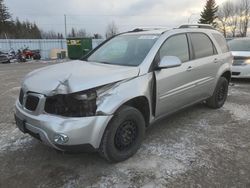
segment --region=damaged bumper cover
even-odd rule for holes
[[[112,117],[112,115],[108,115],[87,117],[78,117],[72,118],[51,115],[44,113],[39,114],[35,114],[31,113],[21,105],[17,100],[15,108],[16,110],[15,114],[18,126],[22,132],[28,133],[42,141],[44,143],[56,149],[65,151],[77,148],[77,146],[88,146],[94,149],[98,149],[102,138],[102,136],[108,123]],[[58,141],[58,136],[65,136],[66,139],[64,143]]]

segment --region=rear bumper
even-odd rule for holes
[[[78,118],[68,118],[46,114],[33,115],[33,114],[22,108],[22,107],[18,101],[16,103],[16,109],[15,116],[22,122],[24,122],[25,130],[21,129],[23,133],[27,133],[40,140],[47,145],[56,149],[66,151],[71,150],[76,151],[76,147],[78,151],[81,148],[89,150],[89,148],[95,149],[98,149],[104,132],[108,123],[113,116],[98,116]],[[55,142],[55,136],[59,134],[67,135],[68,139],[67,142],[59,144]]]
[[[244,66],[232,66],[232,78],[250,78],[250,65],[246,65]]]

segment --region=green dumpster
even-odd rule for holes
[[[79,59],[88,53],[88,52],[92,50],[92,38],[69,38],[67,39],[68,57],[71,59]]]

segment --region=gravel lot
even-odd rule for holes
[[[58,152],[42,144],[28,135],[24,135],[16,128],[13,117],[14,103],[18,95],[20,83],[25,74],[39,67],[48,66],[44,63],[32,63],[28,64],[12,64],[6,65],[0,64],[0,170],[0,187],[72,187],[177,187],[250,187],[250,81],[232,81],[227,102],[223,108],[218,110],[211,110],[200,104],[194,106],[158,122],[148,130],[143,146],[135,156],[124,162],[117,164],[109,164],[94,153],[71,154]]]

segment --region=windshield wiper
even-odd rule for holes
[[[109,62],[101,61],[96,61],[97,63],[108,64],[115,65]]]

